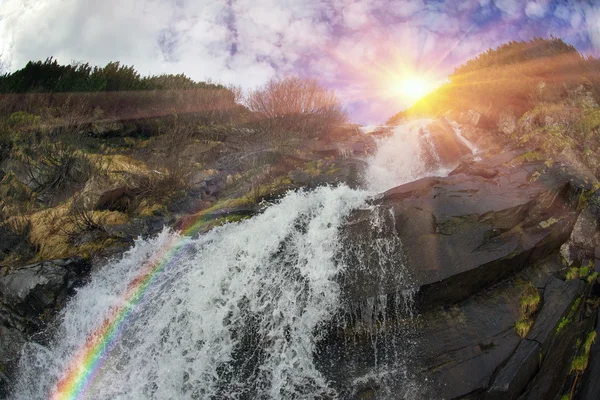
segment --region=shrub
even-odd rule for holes
[[[51,203],[56,200],[69,195],[69,192],[86,182],[93,172],[93,166],[86,156],[61,142],[53,143],[46,141],[32,150],[32,154],[27,158],[28,172],[34,192],[36,192],[39,200],[46,203]]]
[[[74,198],[69,208],[66,219],[59,229],[68,238],[70,243],[77,244],[80,240],[82,235],[89,233],[96,234],[105,237],[107,233],[103,223],[99,218],[97,218],[92,210],[87,210],[84,206],[83,198]]]
[[[255,114],[255,123],[259,130],[264,134],[272,138],[279,136],[278,140],[299,137],[318,137],[328,132],[333,126],[346,121],[346,115],[334,93],[320,86],[317,80],[309,79],[303,79],[295,77],[288,77],[280,79],[273,79],[264,86],[256,90],[249,95],[247,101],[248,108]]]

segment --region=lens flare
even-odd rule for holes
[[[394,96],[400,97],[400,99],[407,103],[414,103],[423,97],[434,89],[436,85],[432,82],[423,77],[415,76],[408,76],[397,79],[393,88]]]

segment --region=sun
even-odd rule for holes
[[[412,104],[420,99],[433,90],[435,85],[430,81],[422,77],[416,76],[408,76],[397,79],[394,89],[395,95],[401,97],[405,101]]]

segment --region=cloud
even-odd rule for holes
[[[141,73],[184,73],[195,79],[207,79],[236,84],[248,89],[261,85],[273,77],[291,74],[316,77],[329,86],[340,90],[358,122],[379,122],[398,110],[389,108],[401,102],[382,99],[387,91],[386,79],[406,69],[433,72],[441,79],[460,63],[482,51],[506,41],[553,35],[564,38],[587,54],[600,54],[600,5],[589,2],[546,0],[449,0],[441,1],[411,0],[204,0],[1,0],[0,5],[0,64],[14,70],[29,61],[53,56],[61,62],[85,61],[98,66],[117,60],[136,67]]]
[[[545,15],[546,11],[545,5],[542,4],[534,1],[531,1],[527,3],[525,10],[526,15],[531,18],[541,18]]]
[[[494,3],[497,8],[503,12],[506,16],[510,17],[514,17],[519,15],[522,11],[522,2],[519,0],[494,0]]]

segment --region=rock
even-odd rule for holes
[[[333,170],[329,174],[332,179],[334,184],[343,183],[352,188],[358,188],[363,182],[363,176],[368,165],[365,161],[353,158],[347,158],[349,159],[342,160],[336,163]]]
[[[133,188],[128,185],[126,176],[117,180],[113,180],[101,175],[95,175],[87,182],[81,194],[81,198],[83,203],[83,207],[88,210],[106,210],[127,211],[135,197],[136,188]]]
[[[133,245],[133,240],[139,237],[144,238],[144,239],[157,234],[166,226],[170,226],[175,222],[175,218],[171,216],[149,216],[136,218],[124,224],[106,226],[106,230],[108,235],[114,238],[118,238],[127,243]]]
[[[463,113],[459,118],[462,123],[468,124],[474,127],[485,129],[492,127],[493,123],[490,118],[487,117],[483,114],[475,110],[467,110],[467,113]]]
[[[10,271],[7,275],[0,276],[0,291],[5,306],[34,326],[41,326],[42,322],[41,317],[46,311],[51,311],[63,303],[73,287],[80,282],[81,277],[89,270],[89,262],[79,258],[49,261],[31,265]]]
[[[408,371],[409,382],[418,382],[417,398],[467,398],[472,394],[479,393],[472,398],[481,398],[500,368],[506,363],[519,345],[520,341],[513,324],[520,318],[519,298],[523,289],[515,280],[525,280],[544,288],[562,266],[558,257],[552,256],[533,266],[528,267],[519,273],[515,279],[506,280],[459,303],[438,308],[421,314],[415,319],[410,319],[410,312],[405,309],[411,305],[410,296],[399,294],[378,297],[353,306],[346,306],[348,316],[338,324],[337,336],[318,351],[321,368],[332,381],[349,393],[347,399],[361,399],[360,394],[370,391],[375,398],[387,398],[384,391],[404,380],[403,371]],[[381,375],[384,370],[388,375],[388,379],[378,383],[371,377]],[[540,360],[536,353],[536,363]]]
[[[499,173],[498,169],[493,168],[481,163],[475,163],[477,162],[463,162],[448,175],[464,174],[472,176],[479,176],[488,179],[496,177]]]
[[[198,192],[203,190],[207,188],[211,181],[213,181],[218,174],[218,171],[213,169],[204,170],[194,171],[191,175],[189,179],[190,185],[190,190],[193,192]]]
[[[593,324],[594,318],[588,318],[580,322],[573,322],[567,327],[554,336],[548,345],[548,351],[542,359],[541,365],[538,372],[532,381],[530,382],[526,391],[520,398],[524,400],[539,400],[559,398],[562,394],[569,393],[571,388],[566,382],[566,378],[569,374],[571,365],[571,361],[575,353],[577,340],[585,339],[585,335],[593,328]]]
[[[584,285],[582,281],[576,280],[566,282],[553,278],[544,290],[544,299],[542,309],[535,319],[533,327],[506,364],[501,368],[486,394],[486,399],[516,399],[522,394],[531,380],[537,372],[540,365],[540,361],[549,351],[551,341],[561,317],[567,314],[573,301],[583,291]]]
[[[570,171],[580,179],[586,182],[590,187],[598,183],[598,180],[593,172],[583,163],[578,155],[569,147],[565,147],[562,151],[558,156],[557,160],[563,164],[569,167]]]
[[[581,261],[587,258],[593,259],[596,246],[600,245],[600,234],[598,231],[598,223],[590,210],[587,206],[582,211],[578,217],[575,224],[568,242],[563,245],[561,251],[565,259],[569,265],[576,261]]]
[[[598,105],[591,91],[587,91],[583,85],[580,85],[576,88],[568,92],[570,105],[579,107],[588,108],[597,108]]]
[[[421,135],[425,138],[424,143],[428,144],[422,147],[422,155],[425,165],[432,170],[442,167],[450,167],[456,165],[460,160],[464,156],[472,154],[471,150],[462,142],[450,124],[446,120],[442,119],[435,122],[429,125],[426,130],[422,130]]]
[[[502,399],[511,400],[516,399],[523,391],[532,377],[534,376],[538,369],[540,356],[540,346],[538,342],[523,339],[507,364],[502,368],[485,396],[486,399]]]
[[[103,210],[120,211],[125,212],[131,209],[131,205],[134,201],[135,197],[133,190],[126,186],[121,186],[114,189],[103,192],[99,197],[93,207],[94,210]]]
[[[419,317],[416,329],[416,343],[414,353],[416,368],[422,372],[419,377],[421,382],[426,381],[426,393],[420,398],[442,398],[447,399],[460,398],[474,392],[484,390],[488,385],[497,368],[507,359],[517,346],[520,340],[514,329],[514,324],[518,317],[518,289],[509,281],[470,298],[454,306],[425,313]]]
[[[595,328],[597,334],[596,339],[590,350],[589,360],[587,369],[586,369],[579,398],[582,400],[596,400],[600,398],[600,379],[597,378],[600,376],[600,309],[597,310]]]
[[[517,118],[514,111],[511,107],[507,107],[499,114],[497,126],[500,131],[506,135],[510,135],[516,130],[517,126]]]
[[[358,133],[357,134],[344,140],[332,141],[328,141],[320,139],[311,139],[304,142],[303,147],[304,150],[314,154],[319,159],[327,157],[341,158],[358,157],[364,157],[370,154],[375,150],[376,146],[374,138],[369,135]]]
[[[288,175],[292,182],[292,184],[300,186],[308,186],[312,180],[312,176],[300,169],[296,169],[289,172]]]
[[[26,342],[26,337],[24,333],[14,328],[0,325],[0,396],[5,399],[8,395],[8,389],[13,382],[12,376],[16,370],[21,353],[21,350]]]
[[[418,306],[429,308],[461,301],[473,293],[504,279],[528,264],[540,259],[557,250],[569,237],[577,214],[571,210],[572,204],[568,197],[569,179],[557,168],[545,169],[544,163],[529,163],[516,167],[498,167],[499,175],[489,179],[461,174],[453,175],[446,178],[428,178],[392,189],[374,202],[384,211],[385,226],[381,230],[381,234],[388,237],[397,236],[402,245],[402,258],[397,258],[394,264],[379,265],[380,256],[363,235],[370,229],[373,210],[357,211],[351,216],[345,232],[357,250],[356,255],[350,257],[349,263],[358,267],[348,269],[344,281],[346,294],[355,299],[371,298],[405,288],[408,283],[420,288],[417,298]],[[406,270],[404,281],[399,281],[397,270]],[[534,172],[540,174],[536,180],[530,180]]]
[[[584,285],[581,280],[563,281],[553,278],[544,290],[543,307],[536,318],[532,327],[527,336],[528,339],[536,341],[542,345],[542,352],[547,353],[549,346],[549,340],[554,332],[562,316],[567,314],[571,304],[579,294],[583,291]]]
[[[25,162],[11,158],[5,158],[0,164],[0,170],[6,175],[12,173],[22,184],[26,185],[31,188],[35,187],[31,174],[35,174],[39,172],[32,168],[29,168]]]
[[[0,293],[2,300],[0,307],[0,395],[5,394],[9,388],[21,354],[21,349],[26,343],[30,335],[38,331],[51,321],[54,315],[63,305],[68,296],[72,294],[75,287],[83,282],[83,278],[89,271],[90,265],[87,261],[80,258],[47,261],[8,271],[5,275],[0,276]]]

